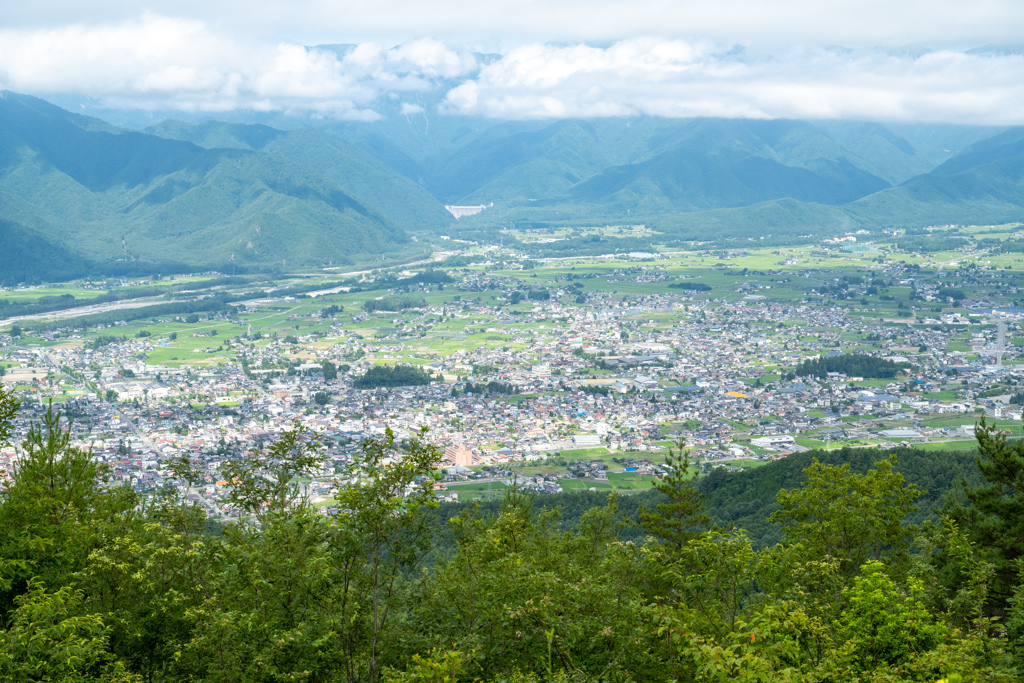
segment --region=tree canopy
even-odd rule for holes
[[[441,453],[425,432],[386,432],[362,443],[334,485],[334,514],[321,515],[302,482],[326,465],[318,435],[296,424],[259,452],[222,462],[231,522],[213,529],[188,493],[204,482],[206,468],[184,456],[164,465],[174,483],[143,506],[133,490],[112,484],[103,466],[72,444],[66,421],[52,410],[30,431],[8,487],[0,493],[0,678],[6,681],[141,682],[440,682],[727,681],[813,683],[828,681],[1019,681],[1023,673],[1024,585],[1019,574],[1021,447],[980,423],[978,463],[984,484],[966,480],[939,524],[908,523],[922,490],[897,471],[907,454],[858,460],[858,452],[846,450],[847,462],[805,461],[801,480],[772,490],[782,540],[759,548],[744,530],[715,522],[706,505],[729,484],[693,478],[687,452],[674,447],[653,482],[650,505],[593,492],[548,505],[514,481],[499,504],[440,509],[434,490]],[[0,443],[10,441],[19,404],[0,389]]]

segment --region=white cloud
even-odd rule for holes
[[[1024,56],[1017,54],[969,54],[947,50],[916,54],[893,54],[877,50],[795,50],[786,54],[759,57],[719,50],[706,43],[637,39],[618,42],[608,47],[529,45],[512,50],[501,59],[483,67],[477,77],[449,91],[443,108],[449,112],[504,118],[590,117],[646,114],[673,117],[710,116],[765,118],[837,118],[1003,124],[1024,123]]]
[[[343,48],[307,48],[295,42],[242,40],[224,28],[199,21],[148,14],[136,19],[112,24],[0,30],[0,87],[38,95],[78,93],[92,97],[99,107],[222,112],[236,109],[306,111],[316,115],[363,119],[379,118],[382,101],[406,115],[423,112],[423,102],[442,99],[442,112],[504,118],[594,117],[629,115],[821,118],[845,118],[999,124],[1024,123],[1024,56],[1012,52],[970,53],[946,48],[935,50],[789,48],[767,52],[711,40],[629,38],[604,45],[528,43],[515,47],[496,60],[479,62],[471,53],[432,38],[419,38],[396,46],[370,41]],[[523,13],[540,11],[528,2]]]
[[[433,89],[435,81],[460,76],[476,68],[472,54],[453,51],[438,41],[423,39],[388,50],[375,43],[362,43],[343,57],[328,49],[311,49],[297,44],[245,42],[195,21],[147,15],[140,19],[107,26],[78,25],[46,30],[0,30],[0,87],[33,94],[83,93],[111,106],[147,109],[173,109],[199,111],[223,111],[242,108],[261,110],[299,109],[356,118],[373,118],[372,105],[384,92]]]

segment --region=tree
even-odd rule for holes
[[[413,386],[429,385],[431,379],[430,375],[422,370],[418,366],[394,364],[396,365],[377,365],[370,367],[364,375],[355,379],[353,386],[357,389],[369,389],[381,387]]]
[[[363,441],[359,459],[354,469],[360,480],[358,484],[340,486],[337,496],[339,513],[335,520],[336,529],[335,546],[347,576],[343,618],[362,610],[355,605],[360,592],[370,601],[366,607],[370,631],[367,676],[370,683],[376,683],[380,674],[381,638],[401,587],[430,550],[433,527],[429,511],[437,506],[428,477],[442,457],[437,448],[417,438],[402,447],[396,444],[394,432],[388,427],[382,439]],[[349,637],[349,657],[354,656],[356,641]],[[353,680],[355,661],[349,661],[349,681]]]
[[[20,337],[22,334],[22,329],[17,324],[13,324],[10,330],[10,336],[16,338]]]
[[[316,392],[314,395],[314,402],[318,405],[327,405],[330,401],[330,394],[326,392]]]
[[[909,543],[917,529],[911,526],[903,526],[902,521],[915,508],[914,503],[924,492],[913,484],[905,485],[903,476],[893,470],[897,456],[892,455],[886,459],[876,462],[874,467],[863,475],[852,473],[849,464],[838,466],[821,464],[817,459],[804,471],[808,480],[802,488],[778,491],[777,500],[781,509],[772,514],[771,520],[782,524],[786,538],[792,543],[801,543],[810,557],[838,560],[840,576],[848,580],[868,561],[886,559],[905,562]]]
[[[333,380],[337,379],[338,371],[337,373],[337,368],[333,362],[329,361],[323,361],[321,365],[323,372],[325,381]]]
[[[664,463],[666,473],[658,475],[653,484],[654,488],[669,498],[669,502],[657,504],[653,510],[640,505],[637,524],[646,532],[660,539],[676,552],[681,551],[688,541],[696,537],[700,529],[710,523],[710,518],[704,511],[704,496],[694,485],[694,479],[690,472],[690,464],[684,440],[680,438],[674,451],[671,447]]]
[[[977,545],[981,558],[995,567],[990,591],[996,613],[1003,613],[1007,608],[1015,586],[1019,581],[1017,564],[1024,555],[1024,442],[1017,440],[1008,443],[1007,436],[995,427],[988,425],[983,415],[974,430],[978,444],[977,464],[986,482],[983,486],[971,487],[962,478],[956,495],[947,502],[943,512],[957,522],[972,543]]]
[[[15,597],[27,591],[30,584],[48,590],[60,588],[80,568],[107,528],[131,513],[139,500],[129,487],[105,487],[107,467],[94,461],[91,452],[72,447],[70,430],[50,405],[39,424],[32,424],[22,445],[23,453],[11,470],[12,484],[0,494],[0,569],[4,570],[0,583],[8,587],[0,592],[0,624],[14,608]],[[5,395],[0,401],[0,439],[6,440],[10,435],[11,400]]]
[[[14,420],[20,407],[20,401],[4,385],[0,384],[0,446],[6,446],[10,445],[9,439],[13,434]]]
[[[852,585],[844,593],[845,608],[838,623],[840,637],[844,642],[841,657],[847,660],[854,671],[869,672],[882,667],[898,666],[917,654],[931,649],[942,639],[948,639],[948,631],[934,623],[924,604],[924,587],[919,578],[909,578],[906,594],[901,591],[887,573],[885,565],[878,561],[871,561],[862,567],[861,575],[855,577]]]
[[[315,472],[322,466],[325,460],[321,445],[303,425],[297,425],[283,433],[273,445],[257,457],[225,461],[221,466],[221,472],[227,481],[233,482],[226,498],[232,504],[265,525],[270,516],[282,516],[287,517],[308,506],[308,499],[297,479]]]
[[[107,630],[101,618],[92,614],[81,614],[83,594],[66,586],[50,593],[37,584],[17,599],[17,608],[13,614],[9,631],[0,631],[0,679],[18,683],[34,681],[72,683],[141,683],[141,678],[126,671],[124,665],[109,652]]]

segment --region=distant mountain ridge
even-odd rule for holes
[[[386,254],[398,254],[412,245],[403,229],[322,174],[282,157],[238,148],[207,149],[189,142],[115,128],[96,120],[72,114],[36,98],[4,92],[0,98],[0,225],[4,235],[19,235],[20,244],[59,245],[99,272],[187,267],[296,267],[338,265]]]
[[[176,269],[291,269],[393,260],[424,253],[407,232],[458,232],[480,226],[644,222],[671,239],[706,239],[783,234],[825,234],[863,227],[1024,220],[1024,128],[996,129],[935,125],[886,125],[867,122],[652,118],[503,122],[466,117],[392,114],[378,122],[321,121],[318,128],[278,128],[259,123],[165,121],[138,132],[64,110],[40,99],[4,91],[0,96],[0,249],[13,256],[0,261],[0,275],[142,272]],[[456,222],[443,204],[495,205]],[[275,114],[281,124],[296,121]]]
[[[258,124],[230,124],[218,122],[191,124],[178,121],[167,121],[143,131],[165,138],[187,141],[207,149],[235,148],[261,152],[281,157],[302,165],[333,181],[379,214],[384,215],[404,229],[439,229],[451,224],[455,218],[429,192],[376,159],[359,147],[325,131],[306,129],[285,131]]]

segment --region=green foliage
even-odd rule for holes
[[[460,392],[457,386],[452,389],[452,397],[470,393],[480,395],[511,395],[516,393],[515,387],[510,384],[492,380],[486,383],[482,382],[478,383],[466,382]]]
[[[13,428],[14,420],[20,407],[20,401],[8,390],[2,385],[0,385],[0,446],[6,446],[10,444],[9,440],[13,433]]]
[[[708,285],[701,283],[684,282],[670,283],[668,287],[677,289],[703,292],[710,291],[712,288]]]
[[[956,522],[970,540],[981,548],[981,559],[992,564],[994,571],[991,588],[991,599],[998,610],[1006,610],[1018,579],[1018,563],[1024,556],[1024,443],[1018,440],[1010,442],[1004,433],[987,424],[983,416],[976,427],[975,432],[978,443],[977,466],[985,480],[981,485],[971,486],[965,481],[961,482],[955,495],[948,500],[943,512]]]
[[[59,413],[53,412],[51,406],[44,415],[41,424],[33,425],[22,445],[24,453],[11,470],[13,484],[0,494],[0,559],[10,562],[5,580],[10,587],[0,592],[0,618],[5,617],[13,608],[15,596],[23,592],[32,580],[45,589],[55,589],[66,584],[70,576],[78,570],[98,540],[99,524],[132,510],[138,501],[129,488],[116,487],[106,488],[100,484],[107,469],[94,461],[90,452],[71,447],[71,432],[64,427]]]
[[[122,341],[126,338],[109,335],[99,335],[85,343],[84,347],[87,349],[96,350],[102,347],[117,342]]]
[[[433,284],[444,284],[454,282],[454,279],[444,270],[437,270],[430,268],[422,272],[407,278],[398,279],[395,284],[416,284],[420,283]]]
[[[325,381],[333,380],[337,379],[338,373],[338,368],[333,362],[324,360],[321,365]]]
[[[17,598],[17,608],[11,617],[9,630],[0,633],[0,678],[11,683],[141,683],[142,678],[126,671],[125,665],[108,651],[107,630],[101,618],[93,614],[80,614],[84,593],[65,587],[49,593],[38,584],[33,584],[26,593]]]
[[[778,494],[779,509],[770,518],[781,523],[787,539],[790,543],[802,545],[811,557],[837,560],[840,576],[849,579],[869,560],[878,561],[885,557],[893,566],[904,566],[915,528],[903,524],[905,517],[914,510],[914,502],[923,492],[915,486],[905,484],[903,476],[894,470],[896,457],[879,461],[864,475],[852,473],[849,465],[837,466],[824,465],[816,460],[806,471],[807,483],[798,490],[781,490]]]
[[[931,236],[911,236],[899,239],[896,243],[896,247],[901,250],[911,252],[918,252],[927,253],[931,252],[952,251],[970,245],[969,240],[957,237]]]
[[[364,302],[363,308],[367,313],[378,311],[400,311],[415,308],[425,308],[427,304],[425,298],[421,296],[420,297],[404,295],[392,295],[377,299],[371,299]]]
[[[935,625],[923,602],[924,589],[921,580],[909,578],[905,594],[888,575],[884,564],[873,560],[862,567],[859,576],[854,577],[853,585],[844,592],[846,606],[837,624],[838,636],[846,642],[842,655],[848,657],[856,671],[871,671],[881,667],[899,666],[914,653],[930,650],[947,634],[946,630]]]
[[[312,436],[307,428],[298,425],[284,433],[272,446],[253,457],[225,461],[221,467],[221,474],[232,484],[227,495],[228,502],[244,514],[250,515],[265,525],[269,516],[288,517],[299,513],[309,505],[304,489],[295,479],[313,473],[323,466],[324,460],[321,444]]]
[[[899,363],[884,359],[860,354],[844,354],[830,357],[821,357],[805,361],[794,368],[797,376],[812,376],[824,380],[830,372],[844,373],[849,376],[855,376],[867,378],[894,378],[899,371],[909,367],[909,363]]]
[[[3,680],[136,683],[309,681],[556,682],[664,680],[817,683],[824,681],[1019,681],[1023,670],[1019,650],[1024,580],[1016,573],[1004,603],[994,591],[1002,586],[996,563],[1008,542],[952,520],[926,525],[910,545],[915,529],[901,523],[918,495],[895,468],[909,460],[919,470],[950,465],[931,452],[914,461],[903,448],[898,461],[871,449],[846,450],[843,466],[811,460],[797,486],[777,494],[787,542],[760,548],[742,529],[707,529],[701,503],[725,491],[745,493],[723,481],[694,484],[684,451],[671,449],[662,478],[640,501],[592,494],[535,497],[513,482],[498,504],[460,505],[454,515],[439,509],[433,490],[440,451],[426,441],[425,430],[403,441],[389,428],[381,439],[363,441],[336,487],[336,515],[318,515],[299,482],[321,469],[324,455],[314,435],[299,427],[287,431],[258,455],[226,460],[220,467],[229,484],[227,503],[240,520],[214,531],[188,494],[206,477],[206,469],[185,457],[168,464],[176,485],[141,507],[131,491],[108,486],[105,470],[73,446],[60,418],[50,412],[32,431],[12,484],[0,496],[0,583],[5,605],[0,624],[0,676]],[[1016,465],[983,425],[978,438],[994,482]],[[18,404],[0,391],[0,440],[9,439]],[[788,476],[799,456],[758,469]],[[970,497],[957,502],[972,524]],[[646,539],[627,525],[638,518]],[[1005,605],[1005,620],[990,614]]]
[[[430,375],[414,365],[396,365],[379,365],[370,367],[365,374],[355,379],[353,386],[357,389],[369,389],[383,387],[390,387],[428,385],[431,380]]]
[[[956,301],[961,301],[967,296],[962,289],[950,288],[946,288],[940,288],[936,294],[941,298],[950,298]]]
[[[668,498],[668,502],[658,503],[652,510],[641,506],[638,512],[638,524],[647,533],[660,539],[675,552],[681,552],[689,540],[695,537],[698,529],[711,521],[704,509],[704,496],[696,487],[691,474],[688,454],[685,450],[685,441],[679,440],[675,450],[670,448],[664,462],[665,474],[659,475],[653,483],[654,488]]]

